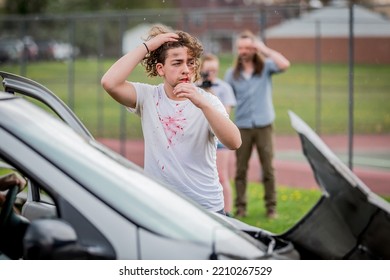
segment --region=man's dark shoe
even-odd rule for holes
[[[246,217],[247,215],[246,210],[242,209],[237,209],[235,216],[235,217],[239,218]]]
[[[275,210],[271,209],[269,209],[266,214],[267,218],[271,219],[275,219],[279,216],[278,215]]]

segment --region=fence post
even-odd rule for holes
[[[23,42],[23,52],[20,58],[19,57],[20,71],[20,75],[22,76],[26,76],[27,72],[27,50],[25,45]],[[26,35],[26,31],[27,19],[22,19],[20,23],[20,38],[24,38]]]
[[[98,28],[99,28],[98,37],[98,57],[97,82],[98,89],[97,90],[97,110],[98,114],[97,118],[97,133],[100,138],[104,135],[104,93],[102,88],[100,84],[100,81],[104,71],[104,67],[102,59],[104,56],[105,51],[104,34],[105,18],[100,18]]]
[[[267,24],[267,8],[263,8],[265,7],[262,5],[260,7],[260,37],[262,41],[266,44],[266,39],[265,32]]]
[[[126,157],[126,142],[127,132],[126,127],[127,129],[126,120],[126,110],[124,106],[120,106],[120,154],[125,157]],[[119,52],[119,56],[122,56],[122,52],[123,52],[122,48],[123,44],[123,40],[125,29],[125,17],[121,16],[119,20],[119,34],[120,38],[119,43],[120,41]]]
[[[316,118],[315,116],[316,122],[316,130],[317,134],[321,135],[321,106],[322,108],[321,99],[321,24],[322,23],[317,20],[315,23],[316,31],[316,39],[315,44],[316,52],[315,50],[316,59],[315,57],[316,65],[316,111],[315,109]]]
[[[348,145],[348,165],[351,170],[353,169],[353,145],[354,123],[354,117],[353,113],[354,107],[354,86],[353,88],[354,80],[354,5],[351,0],[349,3],[349,115],[348,140],[349,138]]]
[[[74,93],[75,81],[74,76],[75,78],[74,71],[74,52],[72,51],[70,58],[68,62],[68,104],[70,108],[71,108],[73,112],[75,107],[74,100]],[[73,18],[69,18],[68,23],[68,34],[69,42],[71,46],[75,46],[75,19]]]

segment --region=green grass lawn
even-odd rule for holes
[[[282,186],[277,186],[277,207],[278,217],[275,219],[268,219],[266,216],[266,211],[263,198],[264,194],[264,189],[262,184],[258,183],[248,183],[248,212],[246,217],[239,219],[251,225],[276,233],[282,233],[289,229],[298,221],[313,207],[320,197],[321,195],[320,191],[316,189],[305,189],[293,188]]]
[[[239,219],[249,224],[269,231],[275,233],[283,233],[289,229],[305,215],[317,202],[321,196],[321,193],[319,189],[308,189],[294,188],[282,186],[277,186],[277,207],[278,217],[275,219],[268,219],[265,215],[265,208],[263,199],[264,193],[263,185],[259,183],[248,183],[248,215],[244,218]],[[386,200],[390,202],[390,197],[382,197]]]
[[[295,133],[291,127],[287,112],[290,109],[296,113],[314,129],[323,134],[346,134],[348,130],[348,64],[322,64],[320,87],[316,86],[316,69],[314,64],[292,64],[291,68],[283,74],[275,75],[273,79],[275,109],[277,117],[275,123],[275,133],[281,135]],[[69,63],[63,62],[36,62],[27,66],[26,76],[41,83],[58,95],[72,108],[87,127],[97,137],[118,137],[121,130],[120,123],[121,116],[125,116],[125,129],[128,138],[138,138],[142,137],[139,118],[131,114],[125,113],[118,104],[105,93],[100,85],[100,78],[113,62],[113,60],[98,61],[94,59],[78,59],[74,64],[74,79],[69,75]],[[390,133],[390,81],[389,77],[390,65],[355,65],[354,74],[354,132],[359,134],[378,133]],[[147,78],[142,67],[138,67],[134,73],[133,80],[158,84],[162,80]],[[220,75],[222,79],[226,69],[231,65],[232,59],[231,55],[221,56],[221,66]],[[16,65],[1,65],[1,70],[19,74],[21,69]],[[74,85],[67,84],[74,80]]]

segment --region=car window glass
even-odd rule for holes
[[[44,189],[40,188],[38,188],[39,190],[40,195],[40,199],[39,201],[43,203],[53,204],[54,206],[54,202],[51,196],[51,195],[48,194]]]
[[[36,183],[31,181],[29,178],[24,175],[17,169],[9,165],[5,161],[0,159],[0,177],[8,174],[15,173],[22,177],[26,180],[26,184],[23,190],[18,193],[14,204],[15,208],[14,209],[18,214],[22,214],[22,210],[26,203],[28,199],[28,192],[32,193],[31,197],[32,197],[31,201],[35,203],[42,203],[50,205],[53,207],[55,207],[54,201],[49,193],[48,193]],[[0,209],[5,199],[6,191],[4,192],[0,192]],[[51,211],[51,216],[53,216],[53,211]],[[33,195],[35,193],[38,195]]]
[[[19,175],[20,176],[25,177],[18,172],[18,171],[11,167],[6,166],[6,163],[0,159],[0,177],[2,177],[9,174],[15,173]],[[24,189],[18,196],[15,202],[15,210],[20,213],[22,207],[26,199],[27,195],[27,189]],[[5,199],[7,191],[0,191],[0,209],[2,209],[3,204],[5,201]]]

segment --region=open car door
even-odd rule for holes
[[[4,91],[9,93],[16,94],[16,93],[21,95],[30,97],[44,104],[53,112],[77,132],[87,139],[93,139],[93,136],[78,118],[66,104],[52,92],[48,89],[40,84],[30,79],[6,72],[0,71],[0,75],[3,80]]]

